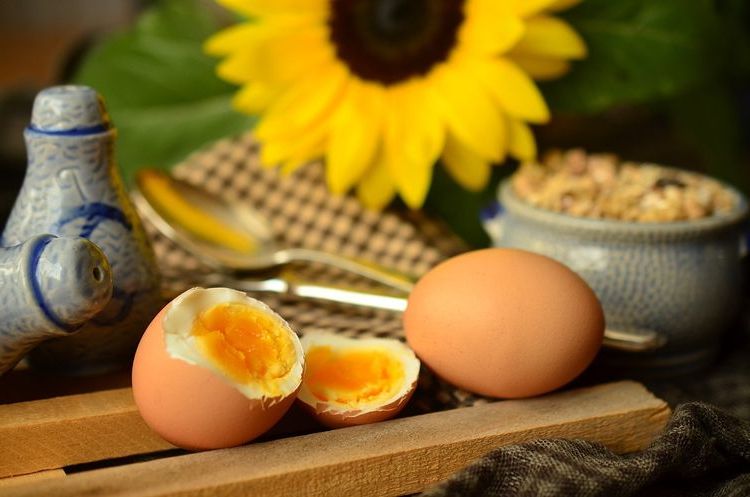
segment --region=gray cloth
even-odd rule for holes
[[[750,420],[750,312],[746,312],[743,322],[736,330],[725,338],[723,350],[715,363],[709,370],[687,377],[668,380],[646,380],[645,384],[654,394],[668,402],[673,407],[682,403],[692,401],[702,401],[721,408],[738,417]],[[750,310],[750,299],[745,306]]]
[[[612,497],[641,495],[648,496],[750,496],[750,422],[733,416],[720,409],[703,403],[691,402],[677,407],[663,434],[642,452],[619,456],[599,444],[575,440],[540,440],[502,448],[490,453],[440,485],[423,493],[422,497],[460,496],[464,497],[525,496],[545,497],[560,496]]]

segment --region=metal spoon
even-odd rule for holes
[[[408,277],[391,272],[377,266],[321,251],[297,248],[278,248],[266,223],[257,212],[246,206],[225,201],[197,187],[156,170],[141,170],[136,177],[136,187],[131,194],[137,209],[163,234],[213,267],[238,271],[257,271],[273,269],[294,261],[323,263],[360,275],[388,286],[404,294],[410,293],[415,281]],[[305,298],[400,312],[406,310],[406,298],[312,283],[292,281],[281,277],[266,279],[245,279],[226,274],[197,275],[191,283],[207,286],[229,286],[240,290],[284,294]],[[661,334],[646,330],[637,333],[608,329],[604,332],[604,345],[610,348],[631,351],[646,351],[656,349],[665,343]],[[154,182],[160,182],[159,192],[152,189]],[[210,224],[214,231],[208,230],[206,224]]]
[[[278,246],[266,221],[259,213],[245,204],[231,203],[195,186],[157,170],[143,169],[137,175],[134,189],[131,193],[134,203],[140,214],[150,221],[160,232],[196,256],[208,265],[217,269],[250,272],[258,272],[276,269],[293,262],[309,262],[320,263],[353,273],[387,286],[401,293],[409,293],[414,285],[414,279],[370,263],[327,252],[302,248],[284,248]]]

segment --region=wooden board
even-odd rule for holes
[[[236,448],[175,456],[73,474],[64,477],[18,483],[3,489],[3,495],[33,496],[42,495],[69,496],[87,494],[126,496],[285,495],[336,496],[364,495],[387,496],[417,492],[444,478],[498,446],[545,437],[577,438],[600,442],[618,453],[642,449],[661,431],[669,415],[669,407],[638,383],[625,381],[548,395],[533,399],[506,401],[404,418],[373,424],[256,443]],[[117,419],[122,430],[131,430],[146,450],[159,450],[165,444],[149,436],[130,400],[128,389],[66,397],[0,407],[0,444],[4,467],[20,468],[8,454],[21,449],[10,440],[37,441],[34,460],[56,460],[55,464],[68,464],[53,453],[84,454],[77,459],[101,458],[104,446],[114,458],[116,452],[136,450],[126,434],[98,444],[91,440],[107,420]],[[42,415],[30,416],[38,402],[46,402]],[[51,409],[64,416],[65,422],[55,421]],[[65,444],[75,444],[76,451],[64,451]]]
[[[2,452],[0,459],[0,478],[82,463],[151,452],[175,448],[150,431],[137,412],[130,387],[5,405],[0,406],[0,445]]]
[[[66,474],[64,470],[60,469],[55,469],[53,470],[48,470],[6,478],[0,478],[0,493],[5,488],[16,485],[36,482],[47,479],[64,477]]]

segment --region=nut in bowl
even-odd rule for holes
[[[658,349],[636,352],[607,351],[604,358],[609,366],[638,372],[651,376],[674,376],[699,370],[711,363],[717,354],[722,333],[737,315],[741,294],[741,262],[747,250],[744,223],[748,213],[747,199],[735,189],[705,176],[660,166],[619,163],[610,155],[589,155],[577,150],[549,157],[544,165],[525,165],[510,179],[501,184],[498,193],[499,206],[485,214],[484,225],[496,246],[521,248],[544,254],[562,262],[581,275],[596,293],[603,306],[608,330],[659,335],[664,343]]]

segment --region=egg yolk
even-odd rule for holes
[[[306,364],[303,381],[312,395],[322,401],[332,401],[354,407],[388,399],[396,395],[403,385],[405,375],[403,363],[387,351],[378,349],[335,350],[328,346],[315,346],[306,351]]]
[[[287,331],[261,311],[240,303],[221,303],[201,312],[193,323],[192,334],[197,340],[204,354],[209,358],[226,374],[235,381],[245,384],[255,384],[267,390],[274,390],[273,381],[286,376],[294,366],[296,357],[294,347]]]

